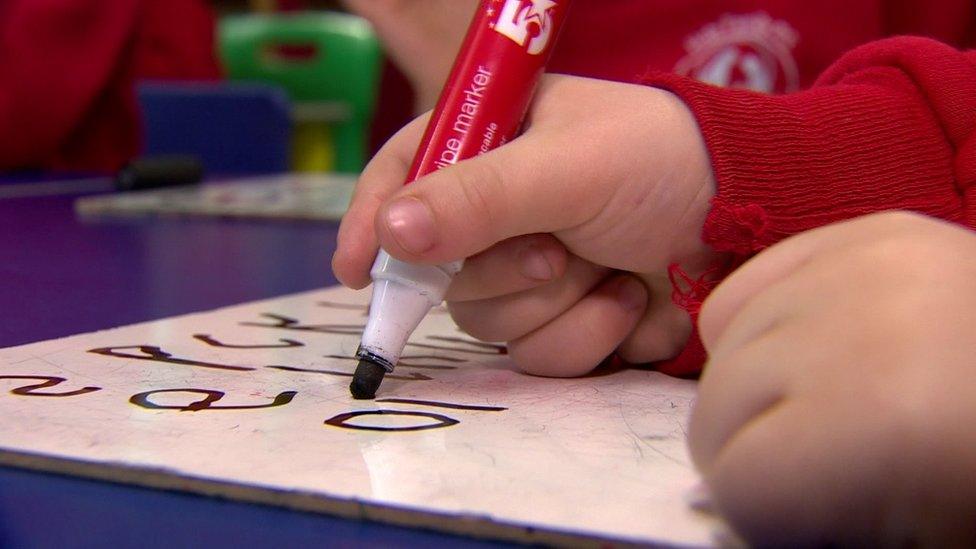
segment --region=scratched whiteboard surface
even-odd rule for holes
[[[686,419],[694,394],[694,383],[642,370],[624,370],[582,379],[544,379],[517,373],[499,346],[477,342],[461,334],[444,311],[435,309],[414,335],[400,367],[382,384],[377,401],[352,401],[347,390],[369,293],[329,289],[0,350],[0,462],[144,485],[193,491],[296,508],[512,540],[572,543],[589,540],[710,544],[716,523],[687,506],[688,491],[698,482],[684,445]]]

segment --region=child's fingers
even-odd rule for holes
[[[708,344],[709,357],[699,387],[699,396],[692,417],[688,443],[696,465],[707,474],[717,457],[740,430],[783,400],[791,387],[795,387],[806,372],[822,370],[824,364],[829,364],[840,343],[835,331],[824,328],[824,314],[818,306],[828,302],[819,295],[832,284],[822,276],[823,269],[812,268],[806,257],[815,241],[803,239],[786,241],[782,247],[770,249],[772,258],[759,258],[759,276],[777,274],[765,281],[765,286],[754,291],[724,323],[724,327]],[[828,291],[833,299],[843,300],[849,296]],[[836,278],[840,272],[830,268],[827,273]],[[818,253],[834,256],[831,250],[824,249]],[[741,278],[743,284],[754,284],[752,280]]]
[[[449,302],[449,307],[453,318],[460,328],[474,337],[486,341],[508,341],[522,336],[538,328],[572,307],[595,287],[606,275],[608,270],[572,256],[567,265],[565,274],[561,278],[543,286],[513,294],[477,301]]]
[[[893,545],[910,545],[913,540],[910,533],[919,526],[908,507],[891,507],[891,494],[908,486],[900,468],[900,456],[887,452],[891,445],[890,422],[877,411],[863,405],[863,398],[831,400],[830,405],[811,399],[788,399],[742,428],[723,450],[705,478],[719,511],[742,536],[757,546],[858,546],[885,539]]]
[[[713,351],[716,344],[730,326],[731,321],[747,304],[779,281],[791,276],[813,260],[822,261],[822,252],[826,250],[837,251],[846,245],[879,239],[885,235],[905,231],[907,227],[917,227],[928,222],[921,215],[902,212],[884,212],[811,230],[789,238],[760,253],[724,280],[703,305],[699,319],[699,329],[702,340],[709,352]]]
[[[570,377],[583,375],[591,371],[616,349],[642,316],[647,300],[647,290],[640,281],[629,275],[616,275],[605,281],[571,308],[553,320],[528,335],[509,342],[509,354],[517,365],[528,374],[556,377]]]
[[[705,474],[705,481],[711,493],[714,505],[730,524],[744,537],[755,542],[760,538],[773,545],[788,546],[801,540],[796,517],[786,521],[784,514],[795,512],[798,503],[811,501],[813,497],[805,477],[811,473],[810,466],[797,452],[816,450],[809,457],[831,450],[827,448],[809,449],[808,439],[813,434],[802,429],[811,413],[818,414],[824,411],[804,409],[792,401],[785,401],[743,427],[722,457],[717,467]],[[786,536],[777,543],[773,542],[776,536]]]
[[[465,301],[482,300],[519,292],[547,284],[562,277],[566,269],[569,254],[561,242],[551,235],[536,234],[508,239],[466,260],[463,269],[454,278],[445,298],[449,301]]]
[[[642,364],[674,358],[687,343],[692,331],[692,324],[688,312],[675,305],[672,299],[672,286],[666,275],[645,275],[641,279],[649,291],[647,308],[643,317],[617,350],[618,357],[632,364]]]
[[[710,354],[714,353],[720,341],[727,339],[729,329],[745,307],[751,305],[762,296],[768,296],[770,288],[788,277],[812,258],[819,247],[818,242],[822,239],[813,231],[786,240],[760,253],[723,281],[712,293],[703,305],[698,322],[699,330],[703,343]]]
[[[695,464],[709,486],[718,509],[738,531],[754,542],[758,540],[775,543],[776,530],[784,531],[785,521],[790,522],[789,536],[798,536],[796,520],[800,518],[786,516],[798,509],[797,501],[816,499],[811,489],[804,477],[812,473],[810,463],[831,449],[827,447],[810,449],[810,417],[831,412],[832,403],[821,410],[807,410],[799,414],[796,397],[788,394],[789,369],[817,367],[815,355],[797,350],[797,341],[803,341],[805,334],[795,326],[779,329],[710,361],[701,380],[688,432],[688,445]],[[798,450],[799,446],[809,453],[805,457]],[[777,526],[768,529],[762,522]]]
[[[369,271],[376,254],[378,245],[373,226],[376,211],[385,200],[403,186],[412,159],[430,114],[415,119],[387,142],[365,168],[358,182],[349,207],[341,222],[337,239],[337,248],[332,260],[333,270],[338,280],[346,286],[358,289],[367,286],[370,282]]]
[[[698,395],[689,426],[688,445],[697,468],[707,475],[718,456],[736,433],[783,401],[791,378],[790,371],[798,366],[797,362],[811,359],[810,353],[798,358],[797,341],[804,340],[805,334],[794,326],[787,329],[779,329],[734,351],[710,360],[706,366],[698,387]]]
[[[552,136],[532,134],[532,130],[502,147],[434,173],[403,189],[381,207],[376,222],[376,231],[382,247],[392,255],[405,261],[423,263],[442,263],[474,255],[505,239],[524,234],[549,233],[579,225],[597,215],[612,192],[612,183],[604,181],[597,183],[585,172],[592,171],[600,160],[585,158],[587,151]]]

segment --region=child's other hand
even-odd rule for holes
[[[705,303],[698,327],[711,356],[702,379],[689,437],[692,454],[714,495],[718,508],[747,539],[761,545],[796,545],[976,546],[976,236],[968,230],[913,214],[885,213],[811,231],[770,248],[728,278]]]
[[[524,134],[503,147],[438,172],[405,187],[401,186],[427,120],[419,119],[397,134],[367,166],[341,227],[333,267],[340,282],[358,289],[369,284],[369,270],[379,245],[402,261],[440,263],[471,257],[447,294],[452,313],[461,327],[480,339],[508,342],[513,361],[529,373],[560,376],[585,374],[617,349],[624,359],[638,363],[669,358],[678,352],[692,331],[688,315],[672,304],[666,270],[669,263],[678,262],[690,273],[701,272],[717,258],[701,241],[700,234],[714,186],[706,150],[691,113],[674,95],[649,87],[554,75],[543,78]]]

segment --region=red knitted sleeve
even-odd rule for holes
[[[854,49],[826,71],[811,90],[774,97],[742,90],[721,89],[670,74],[652,75],[647,83],[673,91],[687,103],[696,117],[709,151],[718,188],[701,238],[716,250],[731,252],[738,263],[778,241],[811,228],[873,212],[894,209],[909,209],[976,228],[976,195],[972,189],[976,171],[976,56],[928,39],[899,36]],[[696,334],[678,358],[662,366],[663,371],[678,375],[698,372],[706,357]],[[676,281],[675,295],[682,304],[700,303],[704,295],[687,296],[688,286]],[[709,285],[692,284],[691,291],[706,292]]]

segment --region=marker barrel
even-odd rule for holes
[[[569,2],[536,2],[513,0],[505,2],[483,0],[473,20],[433,114],[407,177],[407,184],[438,169],[484,153],[509,141],[517,135],[537,84],[548,61],[556,36],[564,21]],[[549,10],[539,15],[533,8],[537,5],[551,5]]]
[[[435,171],[487,152],[508,142],[516,136],[564,21],[571,0],[482,0],[471,24],[449,77],[433,113],[406,179],[405,185]],[[442,301],[452,276],[460,270],[462,262],[436,266],[411,265],[395,259],[381,250],[371,272],[375,285],[369,321],[364,332],[360,356],[379,356],[388,364],[396,364],[407,339],[430,309]]]

